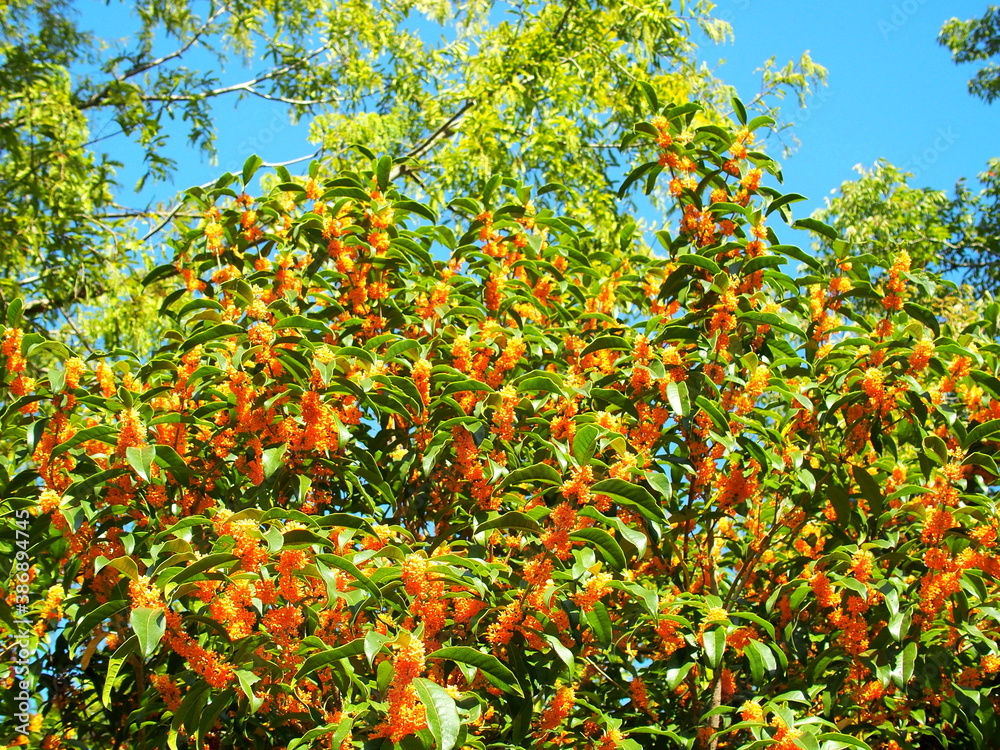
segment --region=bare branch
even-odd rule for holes
[[[283,162],[277,162],[273,163],[269,162],[263,162],[261,166],[267,168],[272,168],[291,165],[315,158],[322,152],[322,148],[320,148],[310,154]]]
[[[184,204],[183,202],[179,202],[165,215],[161,222],[147,232],[139,241],[141,244],[145,242],[160,231],[177,216]],[[199,216],[196,214],[190,214],[189,217],[194,217]]]
[[[282,67],[267,72],[249,80],[227,86],[220,87],[199,93],[168,95],[144,95],[140,97],[143,101],[175,103],[212,98],[231,93],[241,92],[269,99],[295,104],[321,104],[342,101],[339,97],[313,101],[309,100],[296,100],[273,96],[256,91],[254,87],[268,80],[272,80],[306,64],[323,52],[329,49],[329,45],[324,45],[312,51],[302,59],[296,60]]]
[[[427,153],[441,140],[450,136],[453,132],[453,126],[478,102],[474,99],[467,99],[461,108],[418,145],[414,147],[404,156],[408,159],[420,159]],[[410,171],[405,165],[394,165],[389,178],[394,179]]]
[[[228,10],[228,5],[224,4],[216,12],[211,15],[183,46],[171,53],[151,61],[136,64],[104,86],[103,89],[93,94],[79,105],[80,110],[98,106],[109,96],[114,85],[121,83],[133,77],[181,56],[187,52],[210,27],[213,22],[221,15]]]

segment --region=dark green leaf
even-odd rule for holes
[[[516,469],[501,480],[498,489],[502,489],[511,485],[540,483],[552,485],[562,484],[562,478],[558,471],[548,464],[540,463]]]
[[[364,654],[365,642],[364,638],[356,638],[345,645],[308,657],[300,667],[296,674],[296,681],[320,669],[328,666],[342,659]]]
[[[588,464],[595,454],[602,429],[597,424],[586,424],[578,428],[574,437],[572,447],[573,457],[578,466],[584,466]]]
[[[470,665],[479,669],[490,683],[506,692],[522,695],[522,691],[518,685],[515,675],[493,655],[483,653],[473,648],[462,646],[446,647],[429,654],[427,658],[434,658],[445,659]]]
[[[455,747],[461,725],[455,700],[444,688],[429,679],[418,677],[412,681],[419,699],[424,706],[428,727],[437,744],[438,750],[451,750]]]
[[[617,570],[624,570],[627,566],[627,559],[620,545],[609,533],[597,528],[590,527],[576,530],[570,535],[571,539],[585,541],[595,546],[601,553],[605,560]]]

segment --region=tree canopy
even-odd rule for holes
[[[544,191],[501,176],[450,200],[448,220],[398,188],[396,162],[381,155],[366,168],[294,177],[279,168],[266,195],[247,194],[260,160],[188,195],[203,217],[178,236],[174,261],[157,269],[151,280],[182,282],[165,307],[169,330],[155,354],[78,357],[26,330],[14,303],[2,334],[4,403],[0,426],[12,447],[1,474],[9,586],[0,616],[26,670],[10,683],[30,696],[22,712],[14,689],[0,696],[34,746],[125,748],[632,748],[990,748],[998,745],[998,522],[995,497],[1000,409],[997,304],[971,324],[955,329],[912,299],[934,295],[936,281],[899,250],[883,268],[815,218],[796,223],[830,240],[835,257],[821,262],[774,234],[800,196],[774,187],[779,165],[753,146],[768,117],[750,118],[737,100],[732,125],[703,124],[693,103],[660,105],[653,86],[640,86],[650,116],[626,131],[623,146],[642,161],[624,180],[620,194],[663,181],[680,221],[651,254],[627,231],[609,244],[583,211],[561,215],[538,205]],[[34,383],[24,363],[48,347],[63,362]]]
[[[982,17],[963,21],[954,17],[942,27],[939,37],[939,43],[949,49],[956,63],[986,62],[969,82],[970,93],[992,103],[1000,92],[1000,66],[995,60],[1000,54],[1000,6],[990,5]]]

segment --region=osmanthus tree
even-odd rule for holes
[[[657,115],[630,130],[623,145],[650,155],[621,188],[664,181],[676,205],[677,226],[660,232],[658,252],[640,252],[636,235],[598,242],[585,213],[561,217],[537,208],[531,189],[501,177],[451,202],[446,221],[398,191],[386,156],[364,171],[294,178],[284,172],[264,197],[243,192],[259,161],[192,195],[204,218],[178,236],[175,260],[152,276],[184,279],[163,310],[172,327],[155,356],[65,357],[43,382],[30,381],[24,363],[51,344],[23,330],[14,306],[2,334],[5,434],[14,447],[2,471],[4,526],[4,716],[22,716],[5,740],[45,748],[698,748],[990,748],[998,746],[998,575],[996,487],[1000,400],[997,305],[965,330],[953,330],[909,297],[935,284],[900,252],[875,284],[871,263],[815,219],[797,223],[834,239],[838,257],[825,265],[775,235],[797,197],[765,184],[779,167],[752,145],[766,118],[749,120],[738,102],[733,126],[696,125],[697,105],[657,107]]]

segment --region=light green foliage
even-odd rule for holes
[[[859,251],[873,254],[881,260],[889,259],[900,250],[908,251],[915,266],[924,267],[939,260],[943,244],[949,239],[950,233],[941,220],[942,211],[950,204],[944,191],[911,187],[908,180],[913,176],[882,160],[868,170],[858,165],[859,179],[842,183],[838,196],[827,202],[827,206],[817,214],[817,218],[830,224],[848,241],[855,243]],[[833,249],[827,241],[821,248],[827,253]]]
[[[128,208],[130,191],[115,182],[121,164],[107,154],[129,153],[123,144],[140,147],[146,169],[138,184],[172,177],[177,166],[166,150],[171,141],[185,138],[205,155],[214,156],[217,135],[212,107],[249,97],[272,101],[292,118],[309,121],[319,157],[338,169],[358,166],[354,142],[402,160],[394,176],[420,193],[423,185],[432,204],[495,173],[580,186],[575,193],[551,193],[558,208],[586,207],[600,236],[617,232],[620,221],[609,187],[629,165],[620,162],[614,139],[638,115],[643,95],[634,80],[648,80],[677,101],[696,96],[715,103],[705,117],[720,118],[728,107],[725,88],[695,62],[691,36],[698,27],[717,40],[732,34],[727,24],[711,17],[712,4],[592,2],[514,3],[392,0],[388,2],[305,0],[195,4],[184,0],[110,4],[104,13],[132,13],[133,33],[114,42],[86,32],[72,2],[15,0],[0,7],[0,198],[0,292],[9,300],[15,289],[26,299],[25,316],[33,327],[85,347],[148,349],[157,336],[155,313],[161,294],[138,284],[147,264],[141,250],[182,206]],[[823,70],[802,63],[764,81],[766,94],[804,90],[822,78]]]
[[[880,161],[869,170],[861,169],[859,179],[842,183],[838,195],[815,215],[834,227],[859,252],[868,253],[889,265],[895,255],[904,250],[909,254],[915,267],[929,268],[962,285],[952,293],[923,301],[941,314],[969,321],[976,320],[987,301],[984,294],[995,294],[1000,287],[997,259],[1000,255],[1000,214],[997,209],[1000,196],[1000,159],[990,161],[991,170],[978,176],[982,187],[977,193],[961,180],[950,198],[944,191],[909,186],[911,175],[884,161]],[[830,258],[836,255],[835,243],[821,238],[816,247],[820,254]]]
[[[985,61],[986,63],[969,82],[969,92],[991,103],[1000,93],[1000,67],[995,60],[1000,53],[1000,6],[990,5],[982,17],[962,21],[954,17],[944,25],[939,36],[939,42],[950,50],[956,63]]]
[[[959,272],[964,280],[979,288],[996,292],[1000,287],[1000,182],[1000,159],[991,159],[985,172],[977,175],[981,186],[979,192],[968,187],[965,180],[960,181],[956,187],[956,195],[945,211],[944,220],[952,233],[954,242],[942,263],[942,268]]]

